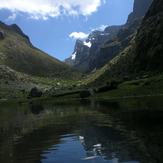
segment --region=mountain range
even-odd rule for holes
[[[129,45],[134,35],[139,27],[142,17],[144,16],[147,11],[153,0],[145,0],[143,1],[139,0],[135,0],[134,3],[133,11],[128,17],[126,24],[119,26],[114,26],[108,27],[103,31],[93,31],[88,37],[85,41],[79,40],[76,41],[76,44],[74,48],[74,51],[71,57],[65,60],[65,63],[74,67],[84,72],[89,73],[96,70],[101,68],[102,67],[115,57]]]
[[[162,36],[163,30],[163,1],[161,0],[154,0],[151,6],[142,20],[140,25],[138,29],[134,34],[131,40],[129,45],[103,67],[99,70],[97,71],[88,79],[84,82],[91,84],[89,85],[94,85],[101,84],[105,81],[106,82],[109,78],[113,78],[113,77],[122,79],[127,77],[128,79],[129,80],[137,78],[141,78],[143,76],[151,76],[160,74],[163,70],[162,57],[163,57],[162,52],[163,54],[163,34]]]
[[[74,52],[73,52],[72,56],[65,60],[65,63],[76,68],[77,69],[84,72],[89,72],[95,69],[99,69],[100,68],[107,63],[110,57],[102,57],[100,54],[100,48],[103,43],[108,40],[114,37],[117,33],[122,27],[123,26],[110,26],[112,27],[107,27],[103,32],[99,31],[96,30],[91,33],[85,41],[79,40],[77,40],[74,48]],[[98,60],[101,59],[101,61]]]
[[[162,65],[163,56],[163,0],[135,0],[134,3],[133,12],[128,17],[126,24],[119,26],[114,26],[108,27],[103,31],[93,31],[85,41],[77,40],[74,49],[72,56],[65,60],[65,63],[62,62],[38,49],[31,44],[29,37],[25,35],[19,27],[15,24],[11,25],[7,25],[0,21],[0,90],[7,88],[6,85],[16,88],[16,87],[20,86],[20,82],[15,82],[13,86],[7,81],[21,81],[21,88],[22,90],[26,81],[26,90],[36,85],[34,84],[29,84],[29,78],[38,77],[46,78],[47,80],[51,79],[52,81],[56,79],[61,80],[77,80],[80,78],[83,84],[89,86],[94,86],[103,85],[111,78],[118,78],[124,80],[130,80],[143,77],[142,76],[156,75],[163,72],[163,63]],[[90,74],[83,79],[81,79],[81,74],[79,71]],[[39,84],[34,80],[37,85]]]

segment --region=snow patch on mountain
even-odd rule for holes
[[[84,43],[83,41],[84,45],[89,47],[89,48],[93,45],[91,44],[93,43],[89,42],[84,41]]]
[[[78,52],[74,52],[71,57],[72,60],[75,60],[76,56],[76,53]]]

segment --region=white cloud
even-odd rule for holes
[[[96,28],[91,28],[91,31],[99,30],[100,31],[104,31],[106,27],[109,27],[106,25],[102,25]]]
[[[15,20],[16,16],[17,18],[17,13],[13,12],[12,15],[9,16],[7,20]]]
[[[45,19],[45,20],[50,17],[56,17],[63,14],[70,15],[83,15],[85,16],[90,15],[94,12],[98,10],[96,9],[103,3],[105,3],[105,0],[22,0],[0,0],[0,9],[8,9],[14,12],[23,12],[28,14],[30,18],[37,19]]]
[[[87,38],[89,34],[88,34],[81,32],[74,32],[69,35],[70,38],[81,39]]]

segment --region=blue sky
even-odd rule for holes
[[[117,25],[121,25],[125,23],[128,15],[133,9],[133,0],[0,0],[0,20],[9,25],[14,23],[18,25],[26,35],[28,35],[33,45],[45,52],[60,60],[63,60],[71,56],[73,52],[76,39],[86,39],[87,35],[94,29],[103,30],[106,26]]]

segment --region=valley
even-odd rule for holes
[[[119,5],[121,1],[117,0],[103,1],[80,1],[75,0],[57,1],[46,1],[24,0],[25,8],[19,6],[24,6],[21,0],[2,0],[0,3],[0,13],[4,14],[10,12],[5,8],[12,6],[12,14],[5,22],[18,21],[29,33],[28,27],[31,27],[34,21],[37,28],[31,30],[30,32],[37,35],[38,42],[43,39],[42,46],[47,45],[52,48],[61,48],[64,53],[68,52],[66,48],[70,43],[74,42],[74,48],[68,58],[62,61],[36,47],[31,43],[30,39],[17,24],[8,25],[0,20],[0,162],[9,163],[33,163],[37,162],[42,163],[121,163],[162,163],[163,143],[163,70],[163,0],[133,0],[133,10],[128,16],[124,24],[107,26],[103,25],[97,28],[90,28],[92,33],[74,32],[76,27],[83,29],[79,22],[86,24],[90,21],[93,14],[95,15],[95,23],[100,19],[105,22],[105,19],[109,19],[109,15],[96,16],[107,6],[111,2]],[[64,32],[69,30],[72,26],[71,32],[65,37]],[[47,25],[43,32],[39,32],[42,24],[43,28]],[[125,0],[124,6],[129,5],[129,1]],[[54,36],[57,42],[52,42]],[[116,13],[119,12],[116,4]],[[26,8],[30,4],[28,11]],[[23,25],[27,23],[27,27]],[[115,19],[118,19],[115,14]]]
[[[85,41],[77,40],[74,49],[73,55],[64,61],[64,63],[56,59],[34,47],[31,43],[29,37],[25,35],[22,31],[16,24],[8,26],[2,22],[0,24],[1,37],[0,44],[0,64],[1,73],[0,71],[0,89],[1,93],[0,98],[3,99],[27,98],[31,89],[36,87],[42,91],[45,96],[55,96],[59,94],[70,94],[75,91],[79,92],[84,90],[95,89],[105,90],[104,92],[109,91],[109,96],[113,92],[117,91],[120,97],[136,95],[147,95],[147,86],[152,92],[148,94],[151,95],[162,94],[162,89],[156,89],[155,85],[161,85],[162,81],[161,77],[162,75],[162,39],[162,12],[163,3],[159,0],[145,2],[141,2],[135,0],[133,12],[128,17],[126,24],[119,26],[114,26],[108,27],[102,32],[96,30],[91,33]],[[110,83],[115,82],[115,91],[110,91]],[[145,92],[134,91],[138,86]],[[130,86],[134,87],[133,92],[129,90]],[[96,90],[95,93],[90,94],[91,96],[99,92]],[[121,87],[124,93],[124,96],[121,91]],[[139,11],[142,5],[141,12]],[[131,92],[128,95],[127,92]]]

